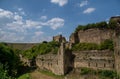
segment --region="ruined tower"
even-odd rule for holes
[[[58,43],[65,42],[66,42],[65,36],[64,38],[62,35],[56,35],[58,36],[53,36],[53,41],[60,42]]]
[[[64,67],[65,63],[65,60],[64,62],[65,56],[65,51],[64,47],[65,49],[65,44],[63,43],[62,42],[59,50],[58,53],[58,70],[59,68],[58,73],[60,75],[64,75],[65,73],[65,65]]]

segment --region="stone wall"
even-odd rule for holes
[[[119,35],[115,37],[114,42],[114,47],[115,45],[114,49],[115,51],[114,52],[115,58],[116,70],[119,74],[120,72],[120,35]]]
[[[62,42],[66,42],[65,36],[64,38],[62,35],[56,35],[58,36],[53,36],[53,41],[60,42],[61,43]]]
[[[80,41],[78,37],[78,33],[72,33],[69,39],[69,41],[71,44],[78,43]]]
[[[71,59],[72,55],[71,51],[65,50],[65,45],[66,44],[62,43],[59,49],[57,54],[49,54],[41,55],[37,56],[36,60],[36,64],[39,68],[44,70],[48,70],[52,72],[57,75],[63,75],[67,73],[69,72],[67,71],[70,71],[73,67],[71,63],[72,63],[72,57]]]
[[[70,38],[69,43],[66,44],[66,46],[63,42],[63,39],[66,39],[62,37],[62,35],[55,36],[54,35],[53,40],[61,43],[61,45],[58,51],[58,54],[50,54],[40,55],[36,58],[36,62],[37,66],[41,69],[45,69],[51,71],[55,74],[59,75],[63,75],[70,71],[73,67],[74,68],[86,67],[96,69],[114,70],[116,69],[117,72],[120,73],[120,31],[116,32],[116,30],[104,29],[92,28],[94,29],[89,29],[84,31],[82,30],[81,30],[76,33],[71,34]],[[114,51],[106,50],[98,50],[80,51],[72,51],[64,49],[67,48],[71,48],[72,44],[77,43],[83,43],[81,42],[90,43],[94,43],[99,44],[105,40],[107,39],[112,39],[114,42]],[[118,17],[115,19],[116,17],[112,17],[111,19],[115,20],[119,20],[117,24],[120,29],[120,17]],[[119,30],[118,28],[117,30]]]
[[[33,67],[37,66],[36,65],[34,57],[33,59],[29,59],[25,57],[20,54],[19,57],[20,57],[20,61],[22,61],[22,63],[26,66]]]
[[[84,67],[92,68],[97,69],[104,69],[111,70],[115,69],[114,65],[115,67],[114,53],[113,51],[105,50],[100,51],[96,50],[91,50],[89,51],[74,51],[73,53],[75,56],[74,62],[74,66],[75,68]]]
[[[36,60],[36,64],[40,69],[44,70],[48,70],[56,74],[56,73],[58,69],[57,67],[58,63],[57,59],[57,55],[53,54],[48,54],[44,55],[41,55],[37,56]]]
[[[86,31],[81,30],[78,32],[78,36],[79,42],[91,43],[95,43],[99,44],[105,40],[108,39],[112,39],[113,33],[115,33],[111,30],[107,29],[101,29],[93,28],[95,29],[91,29],[85,30]]]

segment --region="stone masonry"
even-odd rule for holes
[[[117,33],[115,30],[105,29],[98,29],[92,28],[94,29],[90,29],[83,31],[81,30],[77,33],[73,33],[70,37],[70,41],[66,43],[64,40],[66,39],[61,35],[55,36],[54,35],[53,40],[61,43],[61,45],[59,49],[57,54],[49,54],[41,55],[37,56],[36,60],[36,64],[39,68],[44,70],[48,70],[52,72],[57,75],[63,75],[67,74],[70,70],[78,68],[85,67],[95,69],[112,70],[116,70],[119,74],[120,72],[120,30],[117,30]],[[70,45],[76,43],[83,43],[81,42],[94,43],[99,44],[105,40],[107,39],[112,39],[114,42],[114,51],[106,50],[99,50],[81,51],[70,51],[68,48],[67,50],[69,44]],[[116,20],[118,22],[117,25],[120,29],[120,23],[119,25],[120,19],[120,17],[112,17],[111,20]]]

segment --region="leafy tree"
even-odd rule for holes
[[[33,48],[23,51],[22,52],[21,54],[27,58],[32,59],[32,58],[37,56],[39,54],[46,54],[51,52],[55,54],[56,54],[60,45],[58,42],[52,41],[50,42],[45,42],[41,43],[38,45],[33,47]]]
[[[108,28],[113,29],[117,29],[117,21],[111,20],[110,20]]]
[[[7,71],[3,64],[0,63],[0,79],[11,79],[11,77],[9,76]]]
[[[13,50],[9,47],[4,44],[5,43],[0,43],[0,56],[1,60],[0,58],[0,63],[3,64],[3,68],[4,67],[8,66],[7,67],[6,69],[9,75],[15,77],[16,76],[18,72],[17,73],[17,69],[19,66],[20,62],[19,57],[15,54],[14,50]]]

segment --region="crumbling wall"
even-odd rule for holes
[[[108,29],[101,29],[93,28],[95,29],[91,29],[85,30],[86,31],[80,30],[78,33],[78,37],[80,41],[79,42],[91,43],[95,43],[99,44],[105,40],[108,39],[112,39],[113,33],[113,31]]]
[[[112,39],[113,37],[114,31],[109,29],[103,29],[94,28],[86,30],[81,30],[76,33],[72,33],[69,39],[70,39],[70,43],[84,43],[82,42],[89,43],[94,43],[99,44],[105,40],[108,39]]]
[[[69,39],[69,41],[71,44],[78,43],[80,41],[78,35],[78,33],[72,33]]]
[[[58,69],[57,66],[58,64],[57,55],[53,54],[44,54],[46,55],[41,55],[37,56],[36,60],[36,64],[40,69],[44,70],[48,70],[54,73],[56,73],[57,69]]]
[[[100,51],[96,50],[92,50],[88,51],[74,51],[73,53],[75,56],[74,62],[74,66],[75,68],[84,67],[92,68],[97,69],[102,69],[113,70],[115,67],[114,68],[115,64],[114,55],[113,51],[105,50]]]
[[[53,36],[53,41],[60,42],[61,43],[62,42],[66,42],[65,36],[64,38],[62,35],[56,35],[58,36]]]

